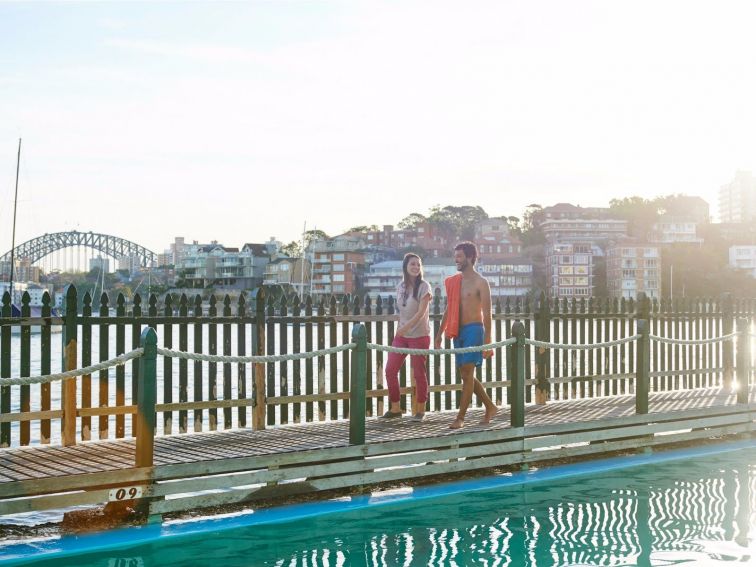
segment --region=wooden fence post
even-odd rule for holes
[[[0,329],[0,377],[5,378],[11,378],[11,325],[3,325]],[[0,414],[7,414],[11,412],[11,386],[2,386],[0,389]],[[0,423],[0,448],[10,447],[11,443],[11,423],[7,421]],[[2,301],[2,307],[0,307],[0,315],[4,318],[8,318],[12,316],[11,297],[10,293],[7,291],[3,294]]]
[[[550,356],[549,349],[542,347],[536,347],[535,362],[536,382],[535,401],[537,405],[542,405],[546,404],[550,397],[548,378],[550,367]],[[550,329],[551,317],[549,301],[543,291],[540,296],[540,304],[535,314],[535,340],[546,342],[550,342],[551,334]]]
[[[156,428],[156,414],[155,410],[157,395],[156,361],[157,357],[157,335],[154,329],[147,327],[142,331],[140,338],[140,347],[145,350],[140,360],[140,374],[141,380],[137,390],[136,439],[135,467],[149,467],[153,466],[155,428]]]
[[[353,326],[352,339],[357,347],[352,351],[351,362],[351,370],[349,428],[349,443],[352,445],[365,444],[365,438],[366,386],[367,380],[367,331],[363,322]]]
[[[65,320],[63,339],[64,346],[63,353],[63,371],[77,370],[77,351],[78,337],[77,314],[77,291],[74,285],[69,285],[66,290],[65,305]],[[64,446],[72,446],[76,444],[76,399],[78,378],[74,377],[63,381],[62,388],[62,406],[63,414],[61,422],[62,432],[62,442]]]
[[[734,365],[733,354],[733,341],[727,340],[722,343],[723,379],[722,387],[730,389],[732,387],[734,372],[733,363]],[[730,335],[733,331],[733,305],[732,296],[729,292],[722,295],[722,335]]]
[[[749,382],[750,374],[751,350],[750,346],[751,340],[749,330],[749,320],[746,318],[739,318],[737,322],[738,337],[737,338],[737,366],[736,364],[738,386],[737,393],[737,402],[740,404],[747,404],[749,397]]]
[[[525,342],[525,328],[522,322],[518,321],[512,325],[512,334],[516,339],[516,343],[510,346],[513,363],[512,367],[514,371],[510,379],[511,383],[511,427],[524,427],[525,415],[525,363],[526,355],[525,351],[526,347]]]
[[[649,407],[650,365],[650,345],[649,322],[645,319],[636,319],[636,333],[640,335],[636,348],[636,382],[635,387],[636,409],[636,414],[647,414]]]
[[[265,363],[254,363],[254,373],[253,396],[254,402],[252,419],[254,430],[261,430],[266,428],[266,400],[265,389],[266,367]],[[256,291],[255,300],[255,338],[253,345],[255,348],[253,355],[266,355],[265,298],[266,293],[264,287],[260,286]]]

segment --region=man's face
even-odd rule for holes
[[[462,250],[455,250],[454,254],[454,258],[457,270],[462,271],[469,265],[469,261]]]

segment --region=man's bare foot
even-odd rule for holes
[[[450,429],[458,429],[462,428],[464,424],[464,420],[459,418],[456,418],[449,426]]]
[[[498,408],[494,406],[488,409],[487,409],[483,418],[480,423],[483,424],[489,424],[498,412]]]

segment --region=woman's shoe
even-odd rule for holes
[[[381,417],[381,419],[392,419],[399,418],[403,417],[401,412],[397,412],[387,411]]]
[[[424,414],[422,413],[416,413],[416,414],[411,417],[410,416],[410,421],[415,422],[423,422],[424,420]]]

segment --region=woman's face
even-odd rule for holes
[[[414,257],[409,260],[407,267],[407,270],[410,276],[416,277],[420,274],[421,270],[421,261],[417,258]]]

